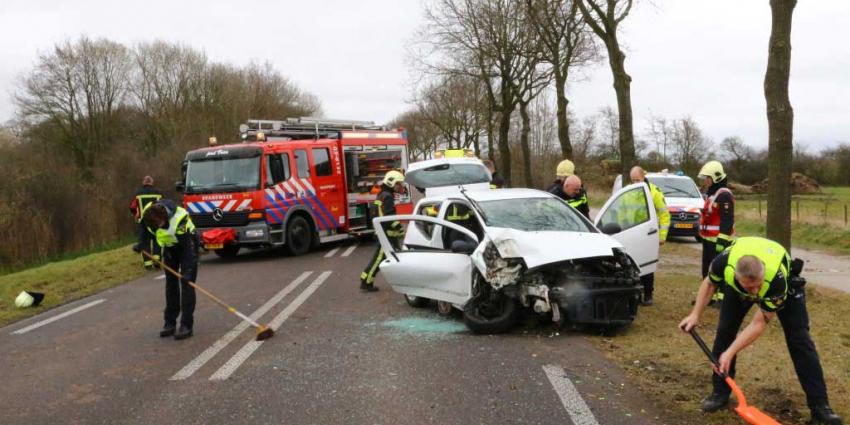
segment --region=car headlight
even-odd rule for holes
[[[264,237],[265,234],[264,229],[255,229],[251,230],[247,230],[245,233],[246,238],[259,238]]]

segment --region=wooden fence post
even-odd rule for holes
[[[758,209],[759,217],[761,220],[762,216],[762,211],[761,198],[759,198],[758,201]]]

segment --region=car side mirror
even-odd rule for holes
[[[179,193],[180,193],[184,192],[185,188],[185,183],[182,181],[178,181],[176,182],[175,183],[175,190]]]
[[[620,233],[622,230],[621,226],[618,224],[613,222],[609,222],[602,225],[599,230],[603,233],[609,235]]]
[[[469,255],[473,253],[477,247],[477,244],[473,241],[469,239],[454,240],[451,245],[451,251],[455,253],[460,253]]]

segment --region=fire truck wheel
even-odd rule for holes
[[[216,255],[221,258],[231,258],[236,257],[240,249],[240,246],[235,244],[230,244],[223,247],[224,248],[214,250]]]
[[[313,233],[309,223],[303,216],[297,215],[289,220],[286,232],[286,246],[287,250],[291,255],[296,256],[306,254],[310,249],[312,245],[312,239]]]

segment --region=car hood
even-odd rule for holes
[[[704,201],[700,198],[687,198],[665,197],[665,200],[669,210],[672,212],[686,211],[689,212],[698,212],[704,206]]]
[[[495,245],[501,257],[506,258],[522,258],[527,268],[532,269],[547,264],[574,259],[605,256],[612,256],[614,248],[622,248],[621,244],[609,236],[601,233],[555,231],[544,231],[530,232],[504,228],[487,228],[487,236]]]

